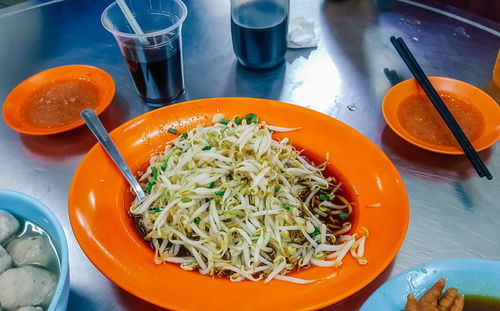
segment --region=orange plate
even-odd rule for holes
[[[69,193],[69,216],[74,233],[83,250],[96,267],[110,279],[125,290],[149,302],[171,309],[193,310],[197,309],[224,310],[269,310],[316,309],[339,301],[360,290],[384,270],[396,255],[405,237],[409,218],[408,198],[403,182],[394,166],[379,148],[360,133],[341,122],[320,113],[302,107],[270,100],[246,98],[212,98],[192,101],[165,107],[142,115],[124,124],[113,131],[111,136],[134,174],[147,168],[151,156],[162,151],[176,136],[167,131],[171,126],[181,133],[200,124],[209,125],[214,114],[223,113],[228,118],[253,112],[269,125],[303,128],[295,131],[274,135],[280,139],[288,136],[298,149],[307,149],[306,155],[317,163],[323,161],[328,151],[332,156],[327,170],[344,183],[343,190],[356,204],[353,217],[353,230],[357,231],[363,225],[371,232],[366,244],[367,266],[361,266],[349,254],[340,269],[312,267],[292,275],[307,279],[323,279],[316,283],[301,285],[275,280],[269,283],[245,281],[234,283],[224,278],[205,276],[197,272],[186,272],[174,264],[155,265],[153,261],[154,252],[140,237],[127,213],[132,197],[125,179],[100,145],[95,145],[82,161],[74,176]],[[376,203],[380,203],[380,207],[367,207]],[[327,278],[337,271],[337,277]]]
[[[445,77],[428,77],[431,83],[438,93],[445,92],[458,97],[475,106],[482,113],[485,123],[485,130],[477,139],[471,142],[476,151],[481,151],[493,145],[500,137],[500,109],[498,105],[491,97],[481,90],[465,82]],[[437,145],[427,142],[412,135],[401,125],[398,115],[398,109],[400,104],[407,98],[417,94],[426,95],[415,79],[410,79],[397,84],[388,91],[383,99],[382,110],[385,120],[394,132],[407,141],[412,144],[427,150],[444,154],[453,154],[457,155],[464,154],[463,150],[459,147]]]
[[[4,102],[3,109],[3,116],[6,123],[13,129],[22,133],[34,135],[46,135],[60,133],[77,127],[84,124],[83,119],[64,125],[50,128],[42,127],[38,127],[22,117],[21,112],[28,99],[41,88],[47,84],[56,82],[83,78],[96,86],[99,92],[99,103],[94,109],[98,115],[110,104],[115,92],[115,85],[111,76],[103,70],[96,67],[85,65],[67,65],[49,69],[34,75],[24,81],[11,91]]]

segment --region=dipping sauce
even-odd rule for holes
[[[500,311],[500,298],[484,296],[474,295],[465,295],[464,306],[464,311]]]
[[[412,135],[429,143],[444,146],[460,146],[449,129],[426,95],[419,95],[407,97],[400,105],[398,109],[398,117],[403,127]],[[469,140],[472,142],[480,136],[485,129],[485,122],[481,113],[476,107],[461,99],[452,95],[445,93],[439,94]]]
[[[80,111],[87,108],[94,108],[98,105],[99,93],[97,87],[90,82],[82,79],[59,81],[48,85],[36,91],[21,110],[21,117],[35,126],[49,128],[67,125],[80,119]]]

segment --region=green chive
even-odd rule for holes
[[[225,192],[223,191],[218,191],[214,193],[218,196],[223,196]]]
[[[157,180],[158,174],[157,168],[155,167],[151,167],[152,174],[153,176],[153,180]]]
[[[283,208],[286,210],[290,210],[290,206],[289,205],[285,203],[284,205],[283,203]]]
[[[326,195],[321,194],[319,197],[321,201],[328,201],[329,199],[330,198]]]
[[[211,148],[213,147],[209,146],[206,146],[201,149],[205,151],[212,149]]]
[[[155,214],[160,212],[162,210],[158,207],[156,207],[154,212]]]
[[[173,134],[177,134],[177,130],[173,128],[169,128],[168,131],[168,132]]]
[[[164,171],[165,171],[167,167],[167,163],[163,163],[161,166],[161,170]]]
[[[251,113],[250,113],[246,115],[245,115],[244,119],[246,119],[248,124],[253,123],[258,123],[259,119],[258,118],[255,114]]]
[[[344,220],[346,220],[349,216],[349,215],[345,213],[342,213],[338,216]]]
[[[223,121],[222,119],[220,123],[226,125],[228,125],[229,121],[230,120],[223,119]]]
[[[214,188],[215,184],[215,182],[211,182],[209,186],[207,187],[211,189]]]
[[[313,238],[320,234],[320,231],[318,227],[316,227],[315,226],[314,231],[309,235]]]
[[[196,217],[194,220],[194,223],[198,225],[199,224],[201,220],[200,217]]]
[[[236,116],[235,120],[235,124],[240,125],[242,120],[242,119],[237,116]]]
[[[150,180],[147,185],[146,188],[147,191],[150,192],[151,192],[153,185],[157,182],[153,180]]]
[[[173,153],[174,152],[170,152],[167,156],[164,162],[167,163],[168,163],[169,160]]]
[[[188,138],[188,136],[187,132],[184,132],[182,135],[182,136],[184,139]]]
[[[276,193],[277,192],[280,190],[280,185],[278,184],[279,185],[275,185],[274,189]]]
[[[181,202],[186,203],[190,202],[193,200],[189,198],[183,198],[181,201]]]

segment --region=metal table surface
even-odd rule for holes
[[[424,6],[416,6],[411,1],[323,0],[292,2],[292,15],[301,15],[315,21],[319,45],[314,49],[288,50],[285,63],[270,71],[250,71],[238,65],[232,50],[228,0],[199,1],[187,0],[188,16],[183,28],[184,60],[186,92],[178,101],[210,97],[239,96],[275,99],[311,108],[337,118],[364,134],[385,152],[401,174],[407,189],[410,203],[410,221],[405,241],[391,265],[370,285],[353,296],[326,309],[333,310],[355,310],[384,281],[410,267],[433,260],[458,257],[474,257],[500,260],[500,205],[497,198],[500,188],[500,149],[498,144],[480,153],[495,178],[491,181],[478,178],[464,156],[448,156],[427,152],[405,142],[388,128],[381,113],[382,98],[391,86],[402,79],[410,78],[410,74],[389,42],[389,35],[401,36],[406,40],[427,74],[445,76],[462,80],[481,88],[500,103],[500,92],[491,81],[491,74],[500,43],[500,26],[477,16],[426,1]],[[136,95],[128,69],[114,39],[100,24],[100,14],[110,1],[59,1],[41,2],[31,1],[0,10],[0,103],[16,85],[33,74],[52,67],[69,64],[87,64],[103,68],[114,77],[117,92],[111,106],[101,115],[108,131],[149,110]],[[20,191],[39,199],[54,211],[63,225],[69,243],[71,287],[68,310],[153,310],[157,308],[120,289],[96,269],[83,253],[75,239],[69,221],[67,207],[69,185],[78,164],[96,141],[85,126],[59,135],[33,136],[20,134],[10,129],[2,119],[0,123],[0,188]],[[445,11],[427,9],[426,4]]]

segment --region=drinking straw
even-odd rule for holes
[[[480,177],[486,177],[489,181],[493,178],[491,174],[458,124],[451,113],[442,100],[432,85],[402,38],[397,39],[393,36],[389,39],[413,75],[445,122],[448,127],[464,151],[465,154]]]
[[[116,0],[116,2],[120,8],[129,23],[133,30],[137,35],[144,35],[144,33],[127,5],[124,1],[125,0]],[[140,37],[139,38],[139,39],[143,45],[147,45],[149,44],[146,38]]]

